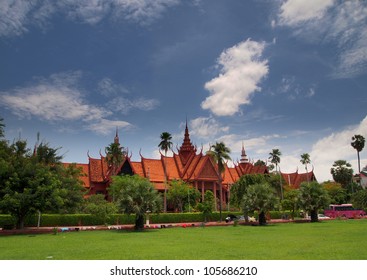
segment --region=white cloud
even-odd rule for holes
[[[116,97],[107,103],[107,107],[116,112],[119,112],[123,114],[128,114],[131,110],[136,109],[138,109],[144,111],[150,111],[156,109],[159,105],[159,101],[155,99],[150,99],[142,97],[136,99],[120,97]]]
[[[218,134],[223,132],[227,132],[230,128],[227,126],[223,126],[214,119],[215,118],[209,117],[200,117],[190,121],[190,131],[191,135],[204,139],[212,139]]]
[[[7,1],[0,1],[0,36],[20,36],[28,31],[30,26],[37,26],[44,29],[49,23],[49,19],[57,12],[74,21],[94,25],[105,19],[113,18],[116,21],[127,20],[142,25],[146,25],[150,24],[162,16],[165,11],[171,7],[179,4],[179,0],[157,0],[153,1],[147,0],[62,0],[58,1],[46,0],[37,0],[33,1],[25,0],[11,0]]]
[[[305,21],[313,20],[322,18],[325,12],[329,7],[333,5],[334,0],[306,0],[308,1],[300,0],[288,0],[283,3],[280,9],[281,10],[280,15],[280,24],[289,25],[296,25],[301,24]]]
[[[50,79],[40,79],[39,84],[31,86],[16,88],[7,92],[1,92],[2,98],[1,103],[16,115],[22,118],[30,118],[33,116],[46,121],[81,120],[88,121],[101,118],[110,114],[107,111],[100,107],[89,104],[84,100],[81,93],[74,84],[80,75],[80,72],[69,72],[56,75],[51,75]]]
[[[288,0],[281,5],[279,15],[279,25],[289,26],[294,29],[295,35],[305,39],[323,43],[330,43],[337,47],[337,56],[333,72],[330,76],[333,78],[347,78],[360,75],[367,67],[367,53],[366,49],[367,41],[367,1],[342,1],[320,0],[309,1],[295,0]]]
[[[54,7],[50,1],[36,1],[14,0],[10,0],[8,1],[0,1],[0,36],[19,36],[27,32],[28,32],[28,26],[36,25],[42,28],[46,28],[48,19],[54,12]]]
[[[221,69],[219,76],[206,83],[205,88],[210,92],[210,96],[205,99],[201,105],[202,108],[211,110],[215,115],[222,116],[228,116],[233,115],[238,112],[240,105],[249,104],[252,96],[256,92],[262,89],[257,85],[268,73],[268,60],[261,60],[262,53],[265,47],[265,43],[256,42],[248,39],[222,52],[217,62],[217,66]]]
[[[117,84],[111,80],[112,79],[105,77],[107,78],[104,78],[100,81],[98,83],[98,91],[103,95],[107,97],[109,97],[115,95],[129,93],[129,90],[124,86],[120,84]]]
[[[132,127],[133,126],[129,123],[125,121],[113,120],[102,119],[104,118],[100,119],[100,120],[93,122],[86,126],[86,129],[90,130],[98,134],[107,135],[117,128],[128,129]]]
[[[321,181],[327,180],[332,178],[330,174],[330,169],[335,161],[341,159],[349,161],[352,165],[355,172],[358,170],[357,163],[357,154],[355,149],[351,145],[351,138],[356,134],[360,134],[366,137],[367,133],[367,115],[361,122],[361,123],[355,126],[347,128],[342,131],[331,134],[323,138],[318,141],[313,145],[312,150],[310,154],[312,160],[315,167],[315,172],[318,180]],[[361,156],[361,165],[367,165],[367,158],[363,156],[363,150]]]

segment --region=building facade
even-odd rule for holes
[[[164,156],[162,153],[160,159],[152,159],[144,157],[140,153],[140,161],[134,161],[127,155],[117,170],[117,175],[132,175],[136,174],[149,180],[155,187],[160,192],[164,193],[166,180],[165,175],[167,176],[167,182],[174,180],[182,180],[191,185],[199,191],[203,199],[205,191],[209,190],[212,191],[216,199],[221,197],[219,185],[219,175],[217,166],[209,155],[203,153],[202,148],[199,152],[196,147],[191,142],[188,128],[186,123],[184,138],[182,144],[172,156]],[[85,175],[81,178],[89,195],[98,194],[104,194],[108,199],[108,187],[111,181],[112,169],[107,165],[106,157],[100,154],[100,158],[93,158],[88,155],[88,164],[77,164]],[[225,170],[222,176],[222,193],[223,203],[228,203],[230,196],[230,191],[231,187],[242,175],[251,174],[268,174],[269,172],[266,165],[255,165],[248,160],[244,147],[242,146],[241,160],[231,168],[225,163]],[[316,180],[313,171],[306,174],[298,174],[298,172],[290,174],[282,174],[284,180],[290,185],[297,188],[302,181],[311,180]],[[115,143],[120,141],[116,132]]]

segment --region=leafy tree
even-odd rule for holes
[[[118,169],[122,163],[126,155],[126,152],[123,147],[121,147],[119,142],[115,141],[105,148],[107,165],[111,168],[111,175],[113,176],[117,175]]]
[[[299,209],[299,190],[293,189],[292,190],[286,191],[284,194],[284,199],[281,201],[282,209],[291,211],[291,216],[293,220],[295,216],[295,211]]]
[[[186,205],[190,205],[192,207],[196,206],[197,202],[200,197],[200,192],[199,192],[191,186],[183,181],[181,180],[174,180],[170,183],[170,187],[168,191],[167,196],[168,201],[169,201],[174,204],[174,206],[178,208],[180,212],[183,212]]]
[[[272,152],[269,153],[269,159],[270,159],[272,164],[275,164],[276,168],[276,173],[277,171],[280,175],[280,169],[278,172],[278,166],[280,162],[280,157],[282,154],[280,150],[278,149],[273,149]],[[280,185],[281,195],[281,199],[283,199],[283,190],[281,178],[280,179]]]
[[[344,160],[338,160],[336,161],[335,161],[332,168],[331,169],[331,173],[334,180],[336,182],[341,184],[343,188],[347,189],[349,184],[352,182],[353,173],[353,169],[351,168],[351,164]]]
[[[254,165],[255,166],[266,166],[266,163],[263,161],[259,159],[259,160],[256,161]]]
[[[212,157],[217,165],[218,171],[218,179],[220,194],[220,202],[219,206],[220,212],[220,222],[222,222],[222,204],[223,200],[222,187],[222,174],[225,170],[225,165],[224,160],[229,160],[231,159],[229,155],[230,151],[230,149],[222,142],[216,142],[216,144],[212,145],[211,144],[211,148],[207,153],[208,155]]]
[[[79,178],[79,174],[74,173],[69,170],[64,168],[59,162],[60,158],[57,154],[57,149],[52,149],[46,144],[36,146],[33,154],[27,146],[27,142],[19,139],[9,146],[7,141],[2,140],[0,146],[0,209],[5,213],[9,213],[15,218],[17,228],[23,228],[26,217],[39,211],[43,212],[48,211],[59,211],[68,207],[73,207],[77,208],[77,204],[81,201],[82,197],[81,185],[77,178]]]
[[[322,185],[326,190],[327,191],[330,198],[330,203],[333,204],[340,204],[347,203],[350,197],[348,193],[345,189],[343,189],[340,183],[332,182],[329,181],[327,182],[322,183]]]
[[[165,152],[165,157],[167,157],[167,153],[169,149],[170,150],[173,144],[172,141],[171,143],[172,138],[171,134],[167,132],[163,132],[160,136],[161,141],[158,146],[159,148]],[[164,176],[165,180],[164,185],[164,212],[168,211],[167,210],[167,179],[166,168],[164,168]]]
[[[160,212],[162,203],[160,194],[156,191],[153,185],[148,180],[137,175],[129,176],[128,174],[123,176],[114,176],[112,179],[112,183],[110,186],[109,191],[114,194],[119,206],[120,211],[127,214],[135,214],[135,230],[142,230],[144,227],[144,217],[147,211],[159,213]]]
[[[354,207],[358,209],[367,209],[367,190],[360,190],[352,195],[351,200]]]
[[[247,188],[251,185],[265,183],[266,179],[264,175],[260,174],[248,174],[240,177],[231,187],[231,195],[230,199],[232,204],[236,207],[242,208],[243,204],[243,197],[246,192]],[[247,220],[248,214],[249,213],[245,212],[244,211],[244,216]]]
[[[214,195],[212,191],[207,190],[204,195],[204,201],[200,203],[198,203],[197,207],[199,211],[203,213],[204,218],[204,222],[207,222],[212,214],[214,207]]]
[[[363,149],[365,144],[365,138],[361,135],[354,135],[352,138],[351,146],[355,149],[356,149],[357,153],[358,161],[358,169],[359,173],[361,173],[360,164],[360,153]]]
[[[270,210],[274,207],[277,202],[276,196],[271,188],[268,183],[257,183],[259,184],[249,185],[243,197],[243,206],[244,212],[248,213],[256,211],[260,212],[259,213],[259,225],[266,225],[266,215],[265,217],[266,212]]]
[[[117,208],[115,204],[107,201],[106,200],[103,194],[98,194],[96,195],[92,195],[86,199],[85,199],[83,207],[82,212],[94,215],[99,218],[103,220],[104,224],[106,224],[109,222],[109,218],[111,214],[117,213]]]
[[[304,182],[300,184],[299,193],[299,201],[301,209],[304,209],[305,211],[310,213],[311,218],[311,222],[318,222],[318,210],[327,207],[329,204],[330,200],[329,196],[327,192],[318,182],[312,182],[308,183]]]
[[[308,173],[308,164],[310,164],[311,163],[310,156],[308,153],[305,153],[301,155],[301,159],[300,162],[304,165],[305,165],[306,172],[307,176],[307,182],[309,182]]]

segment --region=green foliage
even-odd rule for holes
[[[341,184],[343,188],[347,189],[348,185],[352,182],[353,173],[353,169],[351,168],[351,164],[344,160],[338,160],[336,161],[335,161],[332,168],[331,169],[331,173],[334,180],[336,182]]]
[[[308,212],[310,212],[311,218],[311,222],[318,222],[318,210],[325,208],[329,205],[330,201],[329,195],[325,189],[319,183],[315,182],[311,182],[309,183],[305,182],[301,184],[299,191],[299,201],[301,209],[303,209]]]
[[[144,228],[144,217],[147,211],[154,213],[160,212],[161,210],[162,198],[152,184],[148,180],[137,175],[132,176],[127,175],[123,176],[114,176],[110,189],[116,199],[119,206],[119,210],[127,214],[136,214],[135,229],[140,230]]]
[[[4,213],[9,213],[15,218],[17,227],[22,228],[27,217],[39,211],[43,212],[48,211],[60,211],[67,208],[72,211],[77,209],[77,204],[82,201],[82,192],[83,188],[79,179],[79,172],[73,167],[66,169],[60,164],[61,157],[57,155],[58,149],[51,148],[46,144],[42,143],[36,146],[33,154],[27,146],[27,142],[22,140],[18,140],[10,145],[5,141],[1,141],[0,148],[0,210]]]
[[[267,182],[266,181],[266,179],[264,175],[260,174],[247,174],[249,175],[244,175],[239,178],[231,187],[231,195],[230,199],[232,204],[237,207],[241,207],[244,194],[245,194],[247,188],[251,185],[263,183]]]
[[[259,213],[259,224],[262,225],[266,223],[265,217],[265,213],[270,210],[274,208],[274,207],[277,202],[276,196],[271,188],[268,183],[258,183],[249,186],[246,191],[243,197],[243,209],[246,214],[251,212],[258,211]]]
[[[173,207],[177,207],[180,212],[183,212],[186,206],[187,208],[190,203],[190,207],[195,207],[199,200],[201,196],[200,192],[188,184],[181,180],[174,180],[170,182],[170,186],[167,195],[167,199],[175,206]]]
[[[367,209],[367,190],[360,190],[352,195],[351,200],[354,207],[358,209]]]
[[[123,147],[121,147],[118,141],[117,134],[116,135],[115,142],[111,143],[110,145],[105,148],[107,165],[111,168],[112,172],[112,175],[117,175],[117,170],[120,166],[124,159],[126,155],[126,152]]]
[[[106,201],[104,195],[98,194],[97,195],[93,195],[84,200],[83,212],[86,213],[91,214],[103,220],[103,224],[106,224],[111,223],[111,214],[113,214],[117,213],[117,208],[115,204],[110,202]]]
[[[215,200],[214,199],[214,195],[212,191],[207,190],[204,195],[204,200],[203,202],[198,204],[197,207],[198,210],[203,213],[204,222],[206,222],[211,218],[214,207]],[[221,212],[220,215],[222,214]]]
[[[168,132],[162,132],[160,136],[161,141],[158,146],[158,147],[165,152],[166,155],[167,153],[167,151],[171,149],[172,145],[172,141],[171,143],[172,138],[171,134]]]
[[[291,216],[293,220],[295,216],[295,211],[299,209],[299,190],[288,190],[290,191],[286,191],[284,195],[284,199],[281,202],[282,209],[291,211]]]
[[[330,198],[330,204],[340,204],[347,203],[349,200],[350,196],[348,192],[343,188],[342,187],[340,183],[332,182],[324,182],[322,185],[326,190],[327,191]]]

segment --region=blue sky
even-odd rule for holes
[[[129,149],[134,160],[140,160],[139,150],[144,157],[159,158],[158,146],[160,133],[166,131],[172,134],[175,147],[182,144],[185,122],[187,118],[192,142],[205,151],[216,141],[223,141],[230,148],[233,161],[237,163],[243,142],[249,158],[266,160],[274,147],[282,151],[280,167],[285,172],[305,171],[299,160],[302,153],[309,153],[319,182],[331,179],[330,168],[334,160],[345,159],[357,170],[356,151],[349,145],[354,134],[367,135],[367,5],[366,1],[300,0],[275,1],[173,0],[104,0],[86,1],[82,0],[44,1],[1,0],[0,5],[0,116],[5,119],[7,139],[26,138],[31,147],[36,141],[37,132],[41,133],[41,139],[55,147],[62,147],[61,152],[66,162],[87,162],[87,151],[94,158],[111,142],[118,126],[121,144]],[[362,166],[367,165],[366,147],[361,154]]]

